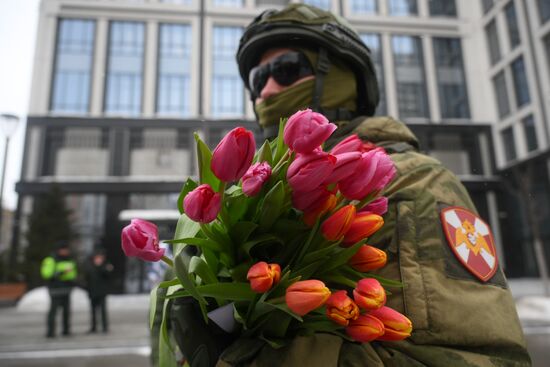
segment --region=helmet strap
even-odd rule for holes
[[[320,111],[321,104],[321,100],[323,92],[324,78],[328,72],[330,67],[330,61],[328,58],[328,54],[325,48],[321,47],[319,50],[315,80],[314,92],[313,96],[312,105],[312,109],[315,111]]]

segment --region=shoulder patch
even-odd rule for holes
[[[495,247],[493,235],[488,225],[474,213],[462,207],[447,207],[440,211],[440,218],[447,242],[453,253],[462,265],[472,274],[484,283],[492,278],[498,267],[498,260]]]

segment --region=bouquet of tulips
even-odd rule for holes
[[[399,282],[388,280],[369,273],[384,266],[386,262],[386,253],[367,243],[368,238],[383,225],[382,215],[387,211],[387,199],[380,194],[395,174],[395,167],[384,150],[362,141],[354,134],[338,144],[329,152],[323,150],[322,145],[337,128],[322,115],[310,110],[303,110],[282,121],[277,138],[271,142],[266,141],[257,152],[253,134],[242,127],[235,128],[224,137],[212,153],[196,134],[199,180],[187,179],[177,203],[181,213],[174,239],[165,241],[172,246],[173,260],[164,256],[164,249],[160,247],[156,225],[136,218],[122,232],[122,246],[127,256],[136,256],[148,261],[164,261],[173,267],[175,278],[158,284],[162,288],[168,288],[166,300],[181,297],[194,297],[208,323],[211,309],[229,308],[241,335],[261,338],[275,347],[281,346],[293,336],[321,332],[337,334],[347,339],[360,342],[400,340],[410,336],[412,324],[405,316],[385,306],[386,294],[384,287],[401,286]],[[157,287],[151,293],[151,314],[155,313]],[[195,247],[195,257],[188,254],[187,247]]]

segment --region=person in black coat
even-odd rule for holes
[[[109,279],[113,269],[113,265],[107,262],[105,254],[102,250],[98,250],[91,256],[86,268],[86,278],[87,288],[91,304],[91,322],[90,333],[94,333],[97,332],[97,314],[99,310],[101,312],[102,326],[103,332],[108,332],[108,320],[106,298],[109,288]]]

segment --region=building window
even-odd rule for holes
[[[218,7],[242,7],[243,5],[243,0],[214,0],[213,2],[213,6]]]
[[[436,72],[438,82],[439,100],[441,111],[441,116],[443,119],[450,118],[469,118],[470,116],[465,75],[463,65],[462,53],[460,39],[456,38],[434,38],[433,42]]]
[[[526,141],[527,149],[530,152],[536,150],[538,147],[536,132],[535,124],[534,119],[532,115],[530,115],[522,120],[523,130],[524,128],[524,133]]]
[[[168,3],[184,5],[190,5],[192,4],[192,0],[160,0],[161,3]]]
[[[517,105],[518,108],[530,102],[529,86],[528,85],[523,57],[520,57],[511,64],[511,66]]]
[[[377,6],[377,0],[352,0],[350,6],[351,4],[351,12],[354,14],[377,14],[378,11]]]
[[[190,115],[190,87],[191,29],[190,25],[161,24],[159,36],[158,63],[157,111],[158,115],[186,117]]]
[[[395,65],[395,70],[397,87],[399,112],[399,117],[403,119],[411,117],[422,117],[429,118],[429,112],[423,60],[421,42],[419,37],[407,36],[393,36],[392,41],[393,54]]]
[[[505,11],[508,27],[508,31],[510,43],[512,49],[519,45],[521,41],[520,36],[518,25],[516,12],[514,2],[512,1],[506,5]]]
[[[429,0],[429,6],[430,16],[435,16],[456,17],[457,15],[456,3],[455,0]]]
[[[321,9],[328,10],[326,11],[330,10],[331,6],[331,0],[304,0],[303,3],[306,4],[314,6]]]
[[[550,19],[550,2],[547,0],[537,0],[538,8],[540,16],[540,21],[542,25]]]
[[[499,72],[493,80],[493,84],[497,101],[498,112],[500,119],[506,116],[510,113],[510,109],[508,95],[507,91],[506,80],[504,71]]]
[[[416,0],[389,0],[388,7],[390,15],[397,16],[405,16],[418,15],[417,2]]]
[[[485,30],[487,41],[489,48],[489,52],[491,64],[493,65],[500,60],[501,56],[498,37],[496,23],[494,19],[486,26]]]
[[[51,110],[55,112],[74,113],[86,113],[89,109],[94,44],[95,22],[90,20],[60,19],[58,27],[55,64],[51,102]]]
[[[380,35],[376,34],[360,34],[361,38],[371,51],[371,57],[375,68],[378,84],[380,99],[380,101],[376,109],[376,115],[387,115],[387,109],[385,91],[384,71],[383,67],[382,54]]]
[[[514,137],[513,129],[514,128],[510,127],[501,132],[502,139],[504,150],[506,160],[509,161],[516,159],[517,156],[516,153]]]
[[[494,4],[494,0],[482,0],[482,4],[483,12],[486,13],[492,8]]]
[[[214,117],[223,117],[240,116],[244,115],[244,88],[234,58],[235,53],[238,47],[238,43],[243,31],[242,27],[226,26],[215,26],[213,30],[213,63],[212,82],[211,105],[211,112]]]
[[[144,24],[136,22],[117,21],[111,23],[110,27],[106,90],[105,105],[105,112],[112,115],[127,115],[134,116],[139,115],[141,111],[142,93],[142,82],[144,47]]]

